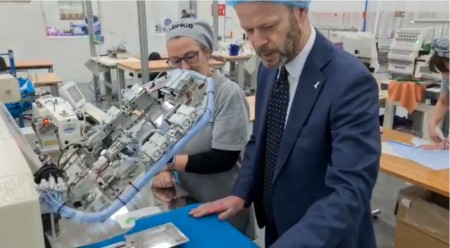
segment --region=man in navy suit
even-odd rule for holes
[[[266,247],[316,248],[376,248],[371,215],[370,201],[378,173],[381,145],[378,118],[379,108],[377,83],[366,68],[355,58],[335,46],[311,26],[308,17],[309,1],[234,1],[236,13],[254,48],[263,61],[258,72],[255,119],[253,133],[247,145],[241,171],[231,196],[201,206],[191,212],[191,216],[198,217],[218,213],[220,219],[225,219],[253,203],[259,226],[266,228]]]

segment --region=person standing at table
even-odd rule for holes
[[[191,17],[189,13],[188,15],[188,13],[184,8],[182,11],[182,18],[181,16],[182,20],[184,18],[190,18]]]
[[[434,143],[425,145],[421,147],[428,150],[434,150],[449,149],[449,136],[445,137],[442,131],[439,127],[449,110],[449,91],[450,93],[449,84],[449,39],[445,38],[440,38],[433,41],[432,52],[434,53],[430,59],[429,64],[429,69],[433,72],[437,73],[441,73],[442,77],[440,94],[437,102],[433,110],[432,117],[429,123],[429,131],[431,138]]]
[[[174,187],[174,176],[171,170],[175,170],[178,174],[181,187],[188,191],[192,197],[201,202],[217,200],[230,194],[239,171],[242,158],[241,152],[245,147],[249,137],[249,109],[244,92],[237,84],[224,76],[218,71],[212,71],[209,65],[214,42],[212,28],[205,22],[192,19],[182,19],[169,27],[169,31],[166,34],[167,43],[168,63],[172,68],[191,70],[212,78],[215,83],[215,108],[214,117],[201,133],[193,138],[184,149],[182,153],[176,156],[168,167],[169,170],[161,172],[154,179],[152,186],[162,188]],[[250,238],[254,239],[254,221],[251,210],[247,209],[229,220],[235,227]]]
[[[309,1],[230,1],[234,6],[241,25],[262,61],[258,71],[258,82],[256,96],[256,114],[252,135],[246,147],[242,168],[232,194],[225,198],[205,204],[191,211],[191,216],[200,217],[215,213],[222,219],[227,219],[254,203],[258,225],[265,228],[266,247],[281,248],[291,247],[300,248],[375,248],[376,244],[372,220],[370,201],[378,173],[381,151],[381,141],[378,118],[379,110],[377,83],[368,70],[353,56],[338,48],[311,26],[308,16]]]

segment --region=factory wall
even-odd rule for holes
[[[338,4],[338,1],[313,1],[311,5],[311,9],[310,11],[311,15],[318,12],[323,13],[346,12],[353,12],[361,14],[364,9],[365,0],[354,0],[350,1],[340,1]],[[239,21],[236,14],[235,9],[227,5],[226,12],[226,17],[219,17],[219,36],[228,38],[231,32],[233,33],[234,39],[238,39],[242,37],[243,31],[240,27]],[[212,23],[213,19],[211,15],[211,9],[212,1],[199,1],[197,4],[198,15],[199,19],[202,19]],[[220,5],[226,2],[222,0],[223,1],[218,1]],[[314,23],[314,16],[313,18],[313,25]]]
[[[369,1],[368,10],[368,30],[375,33],[377,37],[381,38],[392,37],[395,31],[400,28],[411,27],[425,27],[429,25],[423,26],[415,24],[413,25],[409,23],[416,19],[440,19],[449,20],[449,2],[440,0],[438,1]],[[396,17],[395,12],[404,12],[404,17]],[[448,25],[443,31],[444,35],[448,35]],[[377,19],[377,14],[379,15]]]
[[[53,60],[54,64],[54,70],[66,80],[89,80],[90,75],[87,69],[85,69],[83,64],[89,56],[89,43],[87,37],[58,38],[47,38],[45,34],[45,24],[44,17],[41,6],[41,2],[36,1],[32,1],[27,3],[13,2],[0,4],[0,25],[2,34],[0,36],[0,51],[4,52],[9,49],[13,49],[16,59],[40,59],[47,58]]]
[[[54,71],[62,77],[64,81],[88,82],[92,80],[92,74],[85,68],[84,64],[90,56],[88,37],[50,38],[45,36],[46,15],[44,15],[43,5],[50,5],[52,1],[45,2],[33,0],[29,2],[1,2],[0,7],[0,25],[2,32],[0,39],[0,52],[13,48],[16,59],[33,59],[48,58],[54,61]],[[377,1],[369,0],[367,8],[367,22],[366,31],[375,32],[377,37],[389,39],[397,28],[409,25],[409,21],[415,18],[449,18],[449,1]],[[98,48],[102,52],[123,41],[131,54],[139,54],[139,40],[137,10],[136,1],[100,1],[98,7],[103,33],[105,37],[105,44]],[[339,1],[321,1],[317,0],[312,2],[310,14],[313,25],[338,25],[354,26],[361,31],[363,27],[363,13],[365,5],[365,0]],[[165,54],[165,35],[156,32],[156,24],[163,22],[164,18],[178,19],[182,9],[189,9],[189,1],[146,1],[149,52],[155,51]],[[233,33],[234,39],[242,37],[242,30],[233,8],[227,6],[226,17],[219,17],[219,36],[225,37]],[[211,8],[212,1],[197,1],[197,7],[196,11],[198,18],[212,23]],[[405,11],[405,18],[394,17],[394,11]],[[448,34],[448,30],[444,31]]]
[[[415,19],[424,18],[437,19],[449,19],[449,2],[444,0],[432,1],[409,1],[403,0],[399,1],[377,0],[370,0],[367,2],[366,25],[366,31],[375,33],[381,39],[389,44],[390,40],[397,29],[411,26],[409,22]],[[363,30],[364,17],[363,13],[365,9],[366,0],[314,0],[311,4],[309,13],[311,21],[314,26],[337,26],[354,27],[359,30]],[[228,37],[232,31],[235,39],[239,39],[244,31],[240,27],[236,14],[233,8],[227,6],[226,13],[226,17],[219,17],[219,36],[224,37]],[[198,17],[212,23],[211,8],[212,1],[200,1],[197,3]],[[394,17],[395,11],[405,11],[405,17]],[[333,37],[333,32],[329,37],[332,41],[339,42],[339,37]],[[448,35],[448,26],[443,33]],[[224,3],[224,1],[219,1],[219,3]]]
[[[54,70],[64,81],[87,82],[92,81],[92,75],[84,65],[90,56],[89,38],[85,36],[71,37],[46,37],[45,31],[46,23],[46,15],[43,10],[49,10],[49,6],[56,1],[32,1],[28,2],[5,2],[0,4],[0,27],[2,31],[0,38],[0,52],[5,52],[9,49],[13,49],[16,60],[25,59],[51,59],[54,63]],[[105,39],[105,43],[96,49],[102,53],[120,42],[124,42],[131,55],[139,54],[139,40],[137,10],[136,1],[100,1],[98,7],[102,29]],[[146,8],[149,52],[155,51],[165,53],[165,36],[155,32],[156,18],[160,21],[164,16],[175,20],[180,17],[181,9],[190,7],[188,2],[170,1],[158,2],[159,7],[155,9],[156,1],[146,1]]]

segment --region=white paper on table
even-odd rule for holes
[[[244,68],[247,73],[252,74],[256,71],[257,65],[257,55],[253,55],[252,57],[247,60],[244,64]]]

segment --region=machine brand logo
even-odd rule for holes
[[[434,49],[438,51],[448,51],[448,47],[441,46],[437,44],[435,44]]]
[[[75,132],[75,127],[68,127],[64,128],[64,133],[71,133]]]
[[[171,25],[173,26],[169,29],[171,30],[181,27],[185,28],[189,28],[191,29],[193,28],[193,24],[191,23],[179,23],[181,24],[177,24]]]
[[[48,140],[43,142],[45,146],[57,145],[58,143],[58,141],[56,140]]]

